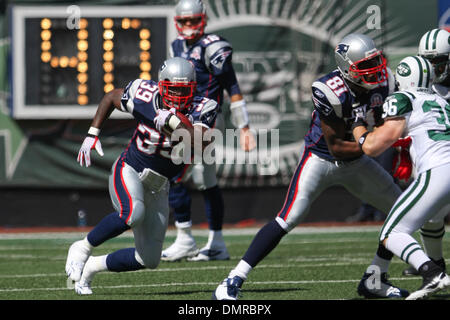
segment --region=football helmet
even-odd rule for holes
[[[191,103],[195,93],[197,83],[196,82],[195,66],[189,61],[180,57],[174,57],[165,61],[161,67],[158,74],[158,85],[163,104],[170,109],[170,108],[174,108],[180,111],[189,107]]]
[[[422,37],[419,44],[418,54],[423,57],[429,60],[432,64],[434,69],[435,76],[434,83],[441,83],[445,80],[450,76],[450,32],[443,29],[433,29],[433,30],[426,32]]]
[[[206,9],[204,5],[201,0],[180,0],[175,9],[175,25],[179,35],[185,39],[190,40],[203,35],[206,24]]]
[[[359,86],[370,90],[375,88],[387,80],[386,60],[382,53],[382,51],[377,49],[373,40],[368,36],[361,34],[353,33],[344,37],[335,48],[335,58],[338,68],[345,79]]]
[[[433,69],[430,61],[419,56],[408,56],[400,61],[397,67],[395,76],[396,80],[399,90],[407,90],[410,88],[419,87],[430,88],[434,77]]]

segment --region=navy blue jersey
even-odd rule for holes
[[[312,83],[312,98],[314,106],[310,128],[305,137],[305,146],[313,153],[323,158],[330,160],[336,160],[330,153],[321,128],[321,119],[326,119],[330,121],[335,121],[339,119],[344,120],[346,127],[346,132],[344,140],[350,141],[354,141],[351,126],[354,121],[356,109],[362,109],[368,115],[372,116],[370,125],[373,126],[375,121],[373,115],[381,115],[381,109],[384,101],[388,95],[394,91],[392,77],[390,70],[388,68],[389,80],[374,89],[366,91],[362,94],[355,95],[346,84],[339,70],[335,70]]]
[[[144,168],[149,168],[165,176],[170,179],[177,175],[184,168],[184,164],[175,165],[170,158],[173,145],[169,138],[157,130],[154,123],[157,109],[161,108],[162,104],[157,82],[150,80],[137,79],[129,83],[124,91],[121,102],[121,107],[122,111],[130,113],[137,121],[137,128],[128,146],[121,156],[125,162],[134,168],[137,172],[141,172]],[[201,125],[209,128],[213,127],[216,119],[218,108],[218,104],[214,101],[205,97],[195,96],[191,105],[184,113],[189,119],[191,123]]]
[[[211,34],[204,34],[199,40],[188,47],[186,40],[181,37],[177,37],[172,43],[171,48],[173,57],[181,57],[191,61],[195,66],[197,85],[197,89],[198,95],[206,97],[215,100],[221,106],[223,101],[224,88],[229,95],[240,94],[240,90],[232,63],[232,47],[225,39],[217,35]]]

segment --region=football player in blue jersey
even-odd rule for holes
[[[91,283],[95,274],[101,271],[121,272],[157,267],[160,261],[162,248],[168,223],[169,207],[168,203],[169,181],[179,174],[187,164],[173,160],[174,143],[170,138],[175,129],[185,129],[194,138],[194,131],[204,132],[214,125],[218,110],[218,104],[212,99],[195,95],[196,80],[194,65],[181,57],[167,59],[159,70],[159,81],[137,79],[129,83],[125,89],[116,89],[106,94],[100,102],[87,135],[79,151],[78,162],[87,167],[91,164],[90,154],[92,149],[103,155],[101,144],[99,138],[100,129],[113,110],[117,109],[131,114],[137,120],[137,128],[128,146],[113,164],[109,182],[109,190],[113,206],[117,211],[105,216],[84,239],[74,242],[69,249],[65,269],[69,279],[75,282],[75,291],[82,295],[92,294]],[[136,247],[122,249],[106,255],[91,256],[92,250],[108,240],[119,235],[130,228],[133,232]],[[191,139],[192,146],[195,141]]]
[[[364,154],[352,135],[352,126],[356,117],[365,117],[372,127],[381,123],[382,106],[386,97],[394,91],[394,80],[391,70],[386,67],[386,62],[381,51],[377,49],[373,40],[364,34],[349,34],[342,39],[335,49],[335,58],[338,68],[312,83],[312,98],[314,106],[310,128],[305,137],[304,150],[287,192],[285,203],[275,218],[260,229],[241,260],[216,289],[213,294],[213,299],[226,300],[236,300],[243,284],[252,269],[276,247],[282,238],[305,218],[314,200],[331,186],[338,185],[345,187],[349,192],[385,213],[389,211],[401,192],[400,188],[394,183],[393,177],[375,161]],[[380,278],[380,286],[376,288],[364,285],[360,294],[367,296],[371,295],[384,298],[406,296],[407,292],[393,286],[388,282],[385,270]],[[374,259],[383,260],[390,260],[393,254],[381,245]]]
[[[240,130],[240,145],[243,150],[250,151],[256,146],[255,138],[249,129],[249,124],[245,101],[241,93],[232,64],[232,46],[227,40],[217,35],[205,33],[207,19],[205,5],[199,0],[180,0],[176,7],[175,23],[179,36],[171,43],[171,55],[187,59],[195,65],[197,80],[197,91],[201,95],[214,100],[221,106],[223,102],[225,89],[230,97],[231,122]],[[165,261],[176,261],[186,257],[190,261],[225,260],[230,258],[222,234],[222,229],[224,213],[224,204],[221,190],[217,184],[215,164],[196,164],[189,168],[172,183],[169,196],[170,206],[174,209],[175,223],[177,230],[177,236],[175,242],[163,251],[161,259]],[[192,222],[191,217],[191,199],[187,189],[184,184],[190,177],[196,189],[200,190],[203,196],[209,228],[209,236],[206,245],[199,250],[191,231]],[[224,130],[223,115],[219,112],[216,123],[215,129]]]

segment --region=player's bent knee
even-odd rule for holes
[[[145,214],[145,206],[143,202],[143,201],[138,200],[133,202],[133,207],[132,209],[130,218],[127,220],[127,224],[132,228],[140,224],[144,218]]]
[[[158,267],[160,260],[161,256],[161,252],[160,251],[158,255],[154,252],[145,252],[141,254],[136,253],[136,259],[146,268],[151,269],[155,269]]]

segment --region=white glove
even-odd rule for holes
[[[101,157],[102,156],[104,155],[101,144],[98,138],[99,137],[95,137],[87,136],[84,141],[79,151],[77,160],[80,164],[80,166],[83,166],[83,161],[88,168],[91,164],[90,155],[91,150],[95,148],[95,149]]]
[[[176,111],[175,108],[173,108],[169,110],[165,109],[161,109],[157,111],[157,115],[154,119],[154,123],[157,130],[161,132],[164,127],[166,123],[167,118],[171,115],[175,114]]]

